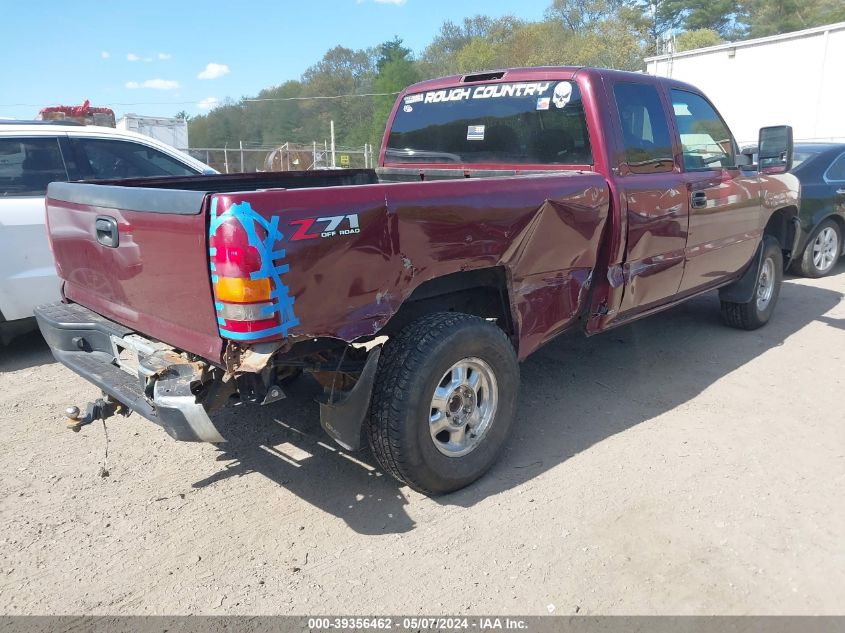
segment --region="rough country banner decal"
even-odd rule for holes
[[[408,105],[421,102],[426,104],[435,103],[460,101],[474,99],[482,99],[506,97],[543,97],[549,90],[554,82],[529,82],[494,84],[489,84],[472,87],[459,87],[409,95],[404,98],[404,103]]]

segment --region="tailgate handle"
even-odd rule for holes
[[[119,243],[119,234],[117,222],[114,218],[106,216],[101,216],[96,218],[95,227],[97,241],[101,244],[107,247],[114,248],[118,247]]]

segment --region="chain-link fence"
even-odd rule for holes
[[[184,151],[222,173],[281,171],[299,171],[315,169],[354,168],[372,168],[374,164],[375,149],[369,144],[356,147],[335,146],[334,152],[327,142],[304,144],[287,143],[276,145],[261,145],[238,142],[221,148],[190,148]]]

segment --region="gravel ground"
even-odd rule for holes
[[[97,397],[95,388],[54,362],[37,334],[21,337],[0,352],[0,408],[6,423],[0,454],[0,614],[373,614],[572,614],[845,614],[845,414],[842,407],[845,348],[845,263],[825,280],[787,279],[773,321],[759,332],[735,332],[720,325],[715,292],[652,318],[591,339],[565,334],[524,363],[518,419],[509,448],[488,476],[468,489],[439,499],[427,499],[378,472],[367,455],[350,455],[335,448],[320,430],[313,382],[300,380],[287,400],[270,407],[237,407],[223,415],[230,442],[224,447],[173,442],[161,429],[137,416],[108,422],[108,478],[98,476],[106,448],[102,424],[74,434],[64,429],[61,409]]]

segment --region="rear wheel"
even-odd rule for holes
[[[783,278],[783,254],[779,243],[772,238],[766,238],[761,266],[758,275],[754,293],[750,301],[741,303],[722,301],[721,306],[722,317],[726,324],[737,329],[753,330],[763,326],[769,321],[776,305]]]
[[[505,334],[493,324],[475,316],[458,313],[437,313],[420,318],[387,342],[379,366],[372,398],[367,432],[372,452],[382,467],[399,480],[426,494],[442,494],[462,488],[479,478],[494,462],[507,439],[514,416],[519,379],[519,369],[513,348]]]
[[[838,224],[831,218],[820,223],[808,242],[801,258],[797,263],[797,272],[807,277],[816,278],[830,274],[834,267],[842,251],[842,233]]]

